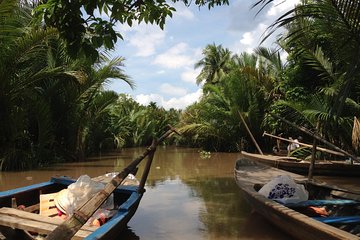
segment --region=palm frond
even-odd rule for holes
[[[281,16],[272,24],[268,28],[268,34],[266,34],[262,41],[263,42],[279,28],[283,27],[303,19],[317,19],[322,21],[316,23],[319,24],[326,24],[337,27],[337,33],[341,34],[344,38],[340,40],[346,42],[347,40],[352,39],[358,42],[360,41],[360,26],[359,22],[360,16],[360,10],[359,12],[360,5],[359,1],[355,0],[319,0],[312,3],[301,4],[292,9]],[[302,36],[305,32],[309,30],[305,25],[297,31],[292,33],[292,41],[296,40]],[[266,4],[268,4],[273,1],[266,1]]]
[[[331,83],[332,83],[336,82],[337,78],[337,77],[334,72],[332,63],[330,62],[328,58],[326,58],[323,52],[320,47],[317,46],[314,52],[310,51],[303,52],[303,56],[305,59],[305,63],[314,69],[318,71],[319,71],[319,77],[326,80]]]

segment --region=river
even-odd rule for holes
[[[213,153],[203,158],[197,149],[169,147],[159,147],[156,152],[152,166],[146,185],[146,192],[135,215],[130,221],[126,230],[119,235],[119,239],[128,240],[141,239],[145,240],[207,239],[220,240],[224,239],[231,240],[236,239],[291,240],[292,238],[252,211],[240,194],[233,178],[233,171],[235,160],[241,157],[240,153]],[[61,164],[51,167],[37,170],[20,172],[0,172],[0,189],[1,191],[49,180],[50,176],[61,175],[77,178],[81,175],[86,174],[93,177],[109,172],[120,171],[133,159],[143,152],[145,148],[129,148],[121,152],[94,157],[83,162]],[[140,176],[144,166],[143,162],[139,167],[138,175]],[[344,181],[348,183],[352,181]]]

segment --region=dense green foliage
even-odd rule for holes
[[[166,111],[153,104],[147,107],[140,106],[136,103],[120,96],[115,92],[103,90],[103,85],[111,79],[116,79],[124,81],[133,86],[132,80],[123,72],[123,58],[109,59],[104,52],[95,63],[87,58],[80,58],[75,59],[68,55],[65,44],[59,37],[58,30],[51,28],[43,29],[40,25],[34,24],[30,6],[11,0],[2,0],[0,4],[0,151],[0,170],[7,170],[26,169],[60,161],[82,160],[86,155],[103,150],[116,150],[123,146],[137,146],[148,144],[156,133],[164,130],[166,124],[173,124],[178,115],[177,111]]]
[[[261,137],[265,131],[285,137],[303,135],[305,142],[312,142],[310,138],[288,125],[273,118],[268,113],[274,113],[302,126],[318,132],[327,140],[346,150],[354,151],[360,147],[352,145],[352,130],[354,118],[360,116],[360,66],[360,44],[359,1],[337,0],[305,1],[294,9],[280,18],[270,28],[284,27],[288,30],[278,38],[279,49],[268,49],[260,47],[252,53],[235,54],[220,45],[207,45],[203,51],[203,57],[193,67],[202,69],[196,81],[203,86],[203,97],[185,110],[166,110],[152,102],[147,106],[140,105],[129,96],[102,89],[110,79],[124,81],[133,87],[133,81],[124,72],[124,58],[109,59],[107,52],[99,51],[99,47],[111,48],[119,35],[112,30],[116,21],[130,25],[135,21],[154,23],[162,27],[167,16],[171,16],[174,9],[164,1],[130,1],[119,4],[108,0],[68,2],[53,0],[38,6],[37,11],[45,18],[46,27],[32,16],[33,6],[14,0],[0,0],[0,170],[27,169],[61,161],[83,160],[86,156],[102,151],[118,150],[124,147],[149,145],[154,136],[159,136],[169,124],[177,126],[183,134],[181,138],[170,140],[180,144],[215,151],[234,151],[255,149],[240,115],[244,118],[247,125],[263,150],[271,150],[274,140]],[[195,1],[196,6],[206,5],[210,8],[216,5],[227,4],[226,0]],[[107,20],[96,18],[96,10],[110,15]],[[88,15],[85,21],[80,11],[83,6]],[[279,56],[281,51],[288,53],[286,61]],[[259,5],[269,3],[270,1],[259,1]],[[70,29],[68,22],[75,22]],[[81,33],[75,37],[74,31]]]
[[[261,133],[265,131],[275,134],[282,134],[286,137],[295,137],[305,134],[272,117],[267,112],[274,113],[320,134],[327,140],[351,152],[356,146],[351,145],[354,116],[359,117],[360,71],[359,65],[360,57],[360,20],[359,11],[360,5],[358,1],[340,1],[323,0],[319,1],[305,1],[276,21],[269,29],[271,33],[279,27],[285,27],[288,31],[278,39],[279,50],[257,48],[252,55],[244,54],[239,56],[220,46],[208,45],[203,52],[203,58],[194,67],[203,67],[197,82],[204,82],[204,95],[200,102],[188,107],[182,116],[182,130],[187,138],[195,144],[208,150],[228,151],[255,148],[244,125],[240,119],[239,114],[243,115],[253,134],[264,150],[270,150],[275,141],[262,138]],[[279,51],[284,51],[288,54],[287,61],[282,63]],[[273,1],[259,1],[256,5],[263,6]],[[305,135],[305,140],[313,142]],[[315,129],[318,123],[320,128]]]
[[[40,20],[43,20],[47,26],[55,27],[59,32],[60,36],[65,40],[69,51],[72,55],[77,55],[83,53],[95,60],[98,56],[98,48],[103,47],[108,49],[112,49],[118,38],[122,38],[121,33],[115,31],[115,23],[127,24],[131,27],[133,24],[142,22],[156,24],[163,29],[167,18],[172,16],[176,10],[170,3],[181,2],[188,5],[193,1],[183,0],[172,0],[168,3],[164,0],[128,0],[124,1],[102,0],[96,0],[90,1],[84,0],[74,1],[52,0],[48,0],[43,2],[36,8],[36,12]],[[228,4],[228,0],[197,0],[193,3],[199,7],[206,6],[210,9],[217,5],[221,5]]]

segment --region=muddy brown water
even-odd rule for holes
[[[146,185],[146,192],[135,215],[130,221],[126,230],[119,234],[119,239],[127,240],[142,239],[150,240],[189,239],[208,239],[219,240],[248,239],[291,240],[292,238],[252,211],[248,204],[244,201],[235,183],[233,176],[234,162],[241,157],[240,153],[211,153],[208,158],[202,158],[198,149],[169,147],[159,147],[156,152],[153,163]],[[69,163],[32,171],[16,172],[0,172],[0,191],[46,181],[52,176],[63,175],[77,178],[84,174],[94,177],[109,172],[120,171],[133,159],[143,152],[145,148],[130,148],[118,153],[99,156],[89,159],[85,162]],[[358,179],[353,180],[345,179],[340,182],[349,186],[358,186]],[[138,174],[140,176],[145,164],[141,163]],[[331,181],[333,178],[326,177],[325,180]]]

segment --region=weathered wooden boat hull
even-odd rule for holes
[[[274,177],[280,175],[290,175],[295,180],[299,182],[306,182],[306,180],[303,176],[276,169],[248,159],[241,159],[236,162],[234,173],[236,182],[240,189],[244,197],[255,210],[269,220],[273,224],[294,237],[301,240],[310,239],[322,240],[359,239],[359,237],[343,230],[321,222],[314,219],[267,198],[256,191],[255,188],[267,183]],[[323,185],[323,194],[330,194],[331,189],[321,183],[316,185]],[[307,183],[309,188],[311,183]]]
[[[291,157],[271,155],[264,155],[246,152],[242,151],[242,155],[246,158],[263,163],[270,166],[292,172],[302,174],[307,174],[309,170],[310,162],[306,161],[302,161],[298,159]],[[360,176],[360,164],[354,164],[350,165],[343,162],[337,161],[316,161],[316,162],[313,174],[316,175],[322,175],[345,176]]]
[[[39,195],[42,194],[57,192],[65,188],[76,180],[65,177],[60,177],[58,178],[53,178],[49,181],[29,186],[2,192],[0,194],[0,232],[7,231],[17,227],[24,230],[38,232],[44,234],[48,234],[51,230],[55,229],[59,222],[62,223],[60,219],[53,220],[49,218],[44,218],[43,223],[36,223],[35,219],[39,219],[43,217],[35,213],[25,212],[15,209],[10,209],[14,198],[17,205],[31,206],[36,207],[39,203]],[[117,239],[121,233],[125,228],[128,222],[135,213],[137,209],[143,194],[138,192],[138,186],[126,186],[120,185],[114,192],[114,202],[118,207],[117,211],[113,217],[103,225],[97,228],[91,227],[82,228],[72,239],[84,239],[88,240],[99,239]],[[19,221],[25,221],[20,228],[16,223],[17,217]],[[40,225],[46,225],[45,227]]]

